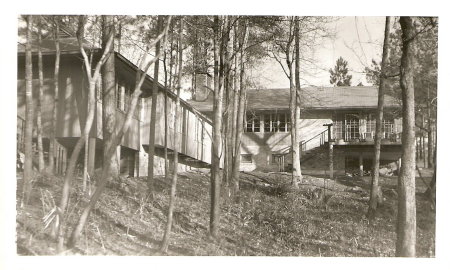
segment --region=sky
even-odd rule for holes
[[[327,39],[317,50],[315,54],[316,64],[317,68],[314,75],[301,74],[303,85],[327,86],[331,86],[329,82],[330,75],[328,70],[334,67],[337,59],[341,56],[348,62],[349,72],[352,76],[351,85],[356,85],[361,82],[365,85],[372,85],[366,81],[365,74],[362,73],[365,66],[370,66],[372,58],[378,61],[381,60],[384,31],[385,17],[375,17],[371,16],[361,17],[341,17],[336,21],[329,24],[329,28],[334,29],[336,36],[334,39]],[[269,88],[285,88],[289,87],[289,81],[276,61],[268,59],[267,63],[262,66],[260,70],[253,74],[259,78],[262,87]]]

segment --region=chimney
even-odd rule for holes
[[[194,89],[193,98],[196,101],[205,101],[208,97],[211,92],[212,92],[211,86],[212,76],[205,72],[197,72],[199,73],[195,73],[195,85]]]

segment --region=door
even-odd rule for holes
[[[358,114],[346,114],[345,117],[345,141],[349,141],[357,139],[361,138],[360,137],[360,127],[359,122],[360,118]]]

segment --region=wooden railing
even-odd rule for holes
[[[321,146],[328,142],[328,129],[325,129],[325,130],[319,133],[307,140],[302,142],[300,148],[302,152],[309,150],[307,147],[307,144],[315,139],[319,137],[319,146]]]

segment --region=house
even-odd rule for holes
[[[87,111],[87,94],[88,86],[81,55],[78,46],[77,39],[69,35],[61,37],[60,41],[61,53],[58,100],[57,105],[56,136],[58,143],[54,153],[57,173],[64,173],[68,162],[68,158],[81,133]],[[138,107],[133,117],[131,125],[117,149],[117,157],[120,162],[120,171],[122,175],[139,176],[147,176],[149,130],[153,79],[147,75],[142,87],[143,93],[139,100]],[[211,121],[181,99],[181,111],[179,156],[180,170],[186,170],[192,168],[208,167],[211,159],[210,145]],[[173,126],[175,107],[175,94],[159,84],[157,107],[155,143],[156,147],[155,166],[154,170],[155,174],[164,174],[164,110],[165,93],[168,97],[168,144],[169,156],[173,153],[174,143],[174,130]],[[48,160],[49,138],[53,108],[55,107],[53,80],[55,57],[55,49],[54,40],[44,39],[42,45],[43,60],[44,92],[42,108],[42,117],[45,155]],[[114,52],[115,61],[116,83],[115,91],[116,103],[116,126],[121,125],[128,110],[128,104],[134,87],[136,74],[140,69],[119,53]],[[102,167],[103,138],[102,133],[102,107],[101,82],[97,86],[95,116],[89,139],[88,162],[88,170],[91,175],[96,168]],[[23,134],[25,114],[25,46],[19,43],[18,50],[17,107],[17,125],[18,151],[23,147]],[[35,107],[37,103],[38,74],[37,63],[37,43],[32,45],[33,57],[33,97]],[[92,53],[94,61],[100,57],[100,50],[87,45],[88,53]],[[83,152],[78,160],[82,165]]]
[[[378,94],[378,87],[368,86],[358,86],[354,87],[309,87],[301,89],[301,133],[302,169],[329,173],[332,175],[335,170],[342,173],[357,170],[362,174],[371,169],[373,152]],[[270,171],[281,171],[288,170],[292,163],[291,150],[289,101],[290,97],[290,89],[248,89],[247,96],[246,119],[241,144],[241,171],[261,170]],[[393,97],[385,95],[385,111],[382,126],[383,136],[381,152],[382,163],[396,161],[401,157],[401,140],[402,124],[401,119],[397,116],[400,108],[399,103]],[[205,98],[211,89],[201,84],[194,90],[202,93],[194,95],[194,99],[188,102],[206,115],[212,116],[212,94]],[[329,162],[330,148],[333,155],[333,168],[330,172]],[[204,100],[197,100],[195,96],[202,96]],[[205,78],[199,80],[205,83]]]

